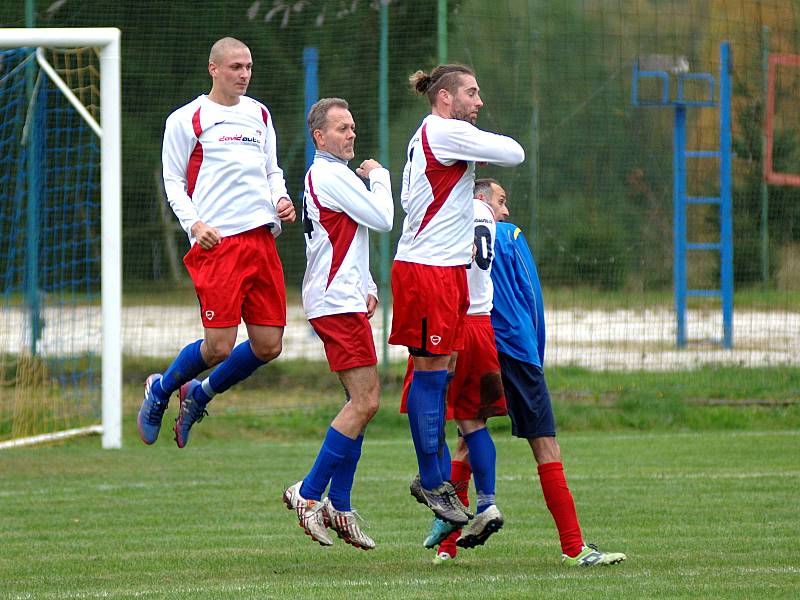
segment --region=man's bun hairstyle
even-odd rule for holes
[[[454,95],[460,83],[461,76],[465,75],[476,76],[471,68],[464,65],[456,64],[437,65],[430,74],[426,73],[422,70],[418,70],[409,77],[409,81],[414,92],[420,95],[426,95],[432,107],[436,102],[436,98],[439,90],[444,89]]]

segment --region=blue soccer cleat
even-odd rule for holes
[[[158,437],[160,430],[164,412],[167,407],[169,399],[162,401],[153,393],[152,386],[161,380],[161,374],[151,374],[145,381],[143,401],[137,419],[137,424],[140,437],[143,442],[148,445],[155,443]]]
[[[179,412],[173,430],[175,434],[175,440],[179,448],[185,447],[188,442],[190,430],[194,423],[200,421],[209,413],[205,410],[206,404],[195,399],[195,389],[201,385],[200,381],[194,379],[181,386],[179,393],[180,403]]]
[[[423,543],[423,546],[430,549],[438,545],[447,538],[450,533],[458,529],[458,527],[452,523],[446,522],[438,518],[434,518],[429,535],[427,537]]]

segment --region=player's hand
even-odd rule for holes
[[[370,294],[367,299],[367,319],[371,319],[375,312],[378,303],[378,299],[374,296]]]
[[[469,262],[474,262],[477,254],[477,246],[473,241],[472,248],[472,252],[471,261]]]
[[[373,159],[365,159],[361,164],[356,170],[356,174],[364,179],[368,179],[370,173],[373,169],[378,168],[382,168],[382,165],[377,161]]]
[[[222,241],[222,236],[220,232],[217,228],[207,226],[203,221],[198,221],[192,225],[191,230],[192,235],[204,250],[210,249]]]
[[[296,218],[295,208],[293,204],[289,199],[284,197],[284,198],[279,199],[276,205],[277,216],[281,221],[291,223],[295,222]]]

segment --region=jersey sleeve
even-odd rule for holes
[[[368,272],[367,293],[373,296],[377,299],[379,299],[378,294],[378,288],[370,272]]]
[[[283,171],[279,166],[277,156],[277,141],[276,134],[271,116],[268,112],[269,117],[266,120],[265,150],[266,154],[266,173],[271,195],[271,202],[273,206],[277,208],[277,202],[282,198],[289,198]]]
[[[484,162],[507,167],[515,166],[523,162],[525,156],[524,151],[520,144],[510,137],[481,130],[467,122],[456,119],[442,119],[436,126],[427,128],[428,143],[436,159],[445,164],[461,160],[465,161]]]
[[[542,290],[536,266],[525,237],[518,227],[514,232],[514,250],[517,261],[516,277],[519,288],[523,294],[530,311],[537,336],[539,357],[542,365],[544,365],[544,358],[546,337]]]
[[[162,150],[162,172],[167,198],[184,231],[191,236],[191,228],[193,224],[200,220],[197,210],[188,193],[187,173],[190,156],[197,141],[187,119],[185,124],[181,121],[180,114],[173,113],[166,121]]]
[[[384,168],[373,169],[369,174],[370,190],[348,167],[329,171],[316,185],[317,191],[320,201],[332,209],[344,212],[354,221],[371,229],[384,232],[390,231],[393,225],[394,211],[389,171]]]

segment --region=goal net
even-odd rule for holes
[[[110,71],[118,89],[118,67],[100,67],[111,51],[118,56],[116,30],[28,30],[0,30],[0,89],[0,311],[0,448],[51,441],[72,435],[103,433],[103,447],[120,447],[120,389],[118,329],[119,276],[105,280],[115,261],[119,273],[119,97],[101,84]],[[108,148],[116,145],[116,158]]]

